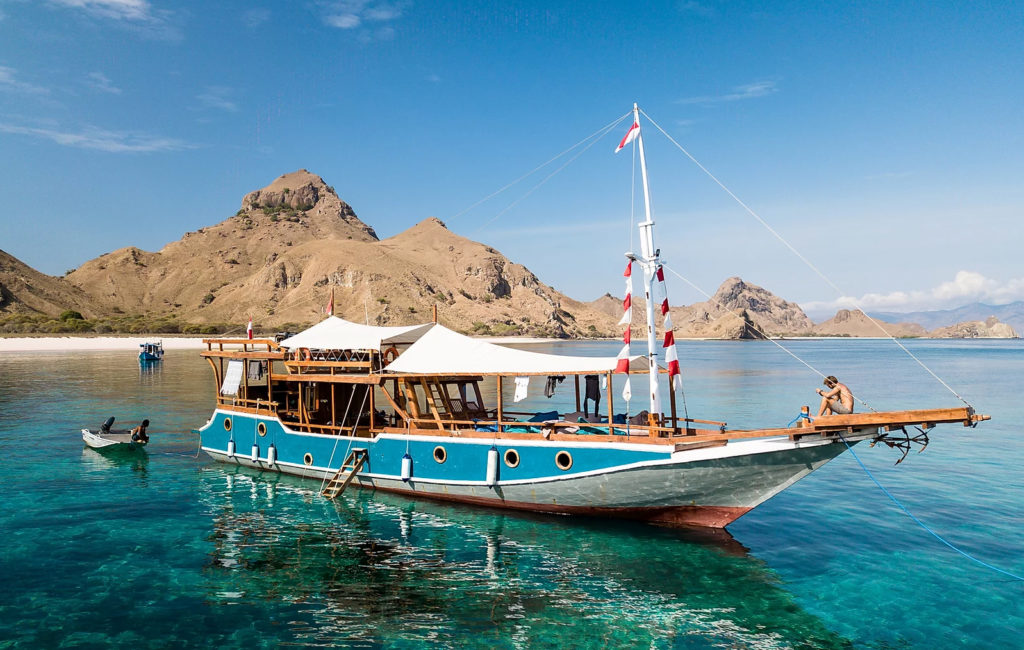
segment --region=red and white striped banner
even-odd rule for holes
[[[665,336],[663,346],[663,351],[669,374],[670,387],[675,390],[675,377],[680,375],[680,367],[675,343],[673,326],[670,313],[663,269],[660,265],[656,271],[659,295],[663,298],[661,305],[661,310],[664,320]]]
[[[624,274],[626,280],[625,297],[623,303],[624,314],[618,324],[626,326],[623,337],[624,345],[617,357],[616,373],[629,373],[629,350],[631,338],[632,304],[631,305],[632,283],[631,271],[632,263],[632,259],[627,265]]]

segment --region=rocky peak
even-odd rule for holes
[[[322,196],[326,195],[337,196],[333,189],[324,182],[322,178],[303,169],[283,175],[274,180],[270,185],[245,195],[242,202],[242,209],[247,210],[266,207],[287,206],[298,209],[308,210],[317,204]]]
[[[378,240],[373,228],[359,220],[351,206],[339,198],[333,187],[327,185],[321,177],[302,168],[279,177],[266,187],[246,194],[242,201],[240,216],[251,215],[260,210],[276,221],[283,215],[290,222],[302,222],[307,216],[318,220],[321,225],[331,231],[339,226],[349,230],[348,234],[362,240]]]

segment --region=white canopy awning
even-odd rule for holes
[[[616,357],[589,357],[548,354],[509,348],[462,335],[437,324],[385,368],[386,372],[442,375],[479,374],[523,375],[545,375],[601,373],[614,371],[617,363]],[[635,356],[630,359],[630,372],[645,372],[649,369],[647,358],[642,356]]]
[[[434,326],[434,323],[408,326],[390,327],[364,325],[347,321],[338,317],[330,316],[322,322],[280,342],[281,346],[289,349],[304,348],[327,350],[373,350],[380,351],[383,346],[413,343]]]

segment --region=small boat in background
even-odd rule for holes
[[[139,354],[139,361],[142,362],[158,361],[162,360],[164,354],[164,350],[162,346],[162,342],[152,343],[141,343],[140,346],[141,350]]]
[[[142,449],[148,442],[149,438],[146,432],[149,422],[147,418],[140,426],[130,430],[111,430],[115,417],[111,417],[97,430],[81,429],[83,440],[86,445],[94,449],[105,451]]]

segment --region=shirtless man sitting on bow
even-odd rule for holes
[[[817,389],[817,393],[822,396],[822,399],[818,415],[849,414],[853,413],[854,402],[852,393],[847,386],[839,382],[835,376],[829,376],[824,379],[824,384],[828,390]]]

